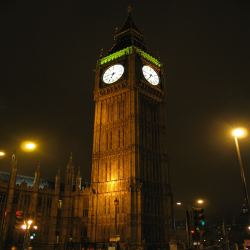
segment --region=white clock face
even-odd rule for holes
[[[123,75],[124,71],[124,67],[120,64],[116,64],[110,67],[104,72],[103,77],[103,82],[107,84],[111,84],[115,82]]]
[[[143,74],[145,78],[150,84],[154,85],[158,85],[159,83],[159,77],[157,73],[154,69],[149,66],[143,66],[142,69]]]

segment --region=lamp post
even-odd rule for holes
[[[188,211],[186,211],[186,226],[187,238],[188,246],[190,249],[193,245],[191,234],[191,230],[194,230],[193,215],[191,211],[190,203],[192,202],[178,202],[175,204],[180,205],[182,205],[182,203],[187,203],[188,205]],[[200,200],[196,201],[197,203],[202,204],[203,202],[203,200]]]
[[[9,195],[11,187],[10,188],[11,178],[11,174],[13,173],[10,173],[10,175],[8,187],[7,196],[5,200],[4,209],[4,215],[2,216],[0,232],[0,249],[2,249],[3,239],[4,227],[6,222],[6,218],[8,214],[8,208],[7,210],[8,205]],[[36,146],[35,145],[35,144],[30,141],[26,141],[21,144],[21,149],[24,151],[29,151],[27,152],[34,150]],[[15,164],[16,162],[16,150],[14,150],[14,152],[12,155],[12,164]],[[0,150],[0,157],[1,157],[5,156],[6,152],[7,151],[4,151]]]
[[[235,138],[235,142],[238,158],[239,162],[240,170],[242,181],[245,196],[246,206],[248,211],[249,221],[250,222],[249,205],[249,197],[248,195],[246,183],[244,171],[241,157],[240,152],[238,140],[237,138],[239,137],[243,137],[244,135],[244,130],[239,128],[233,131],[233,134]]]
[[[119,204],[119,200],[118,202],[117,197],[115,201],[114,200],[115,208],[115,239],[117,236],[117,207]]]
[[[27,250],[29,247],[29,239],[31,236],[30,237],[30,232],[31,224],[34,222],[31,220],[27,220],[29,221],[24,221],[24,223],[21,227],[24,231],[25,229],[24,236],[23,250]],[[37,230],[37,226],[33,226],[34,229]],[[32,238],[33,240],[33,235]]]

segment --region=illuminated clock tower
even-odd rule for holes
[[[97,244],[96,248],[107,247],[113,241],[119,240],[119,248],[127,249],[166,248],[169,240],[169,233],[172,228],[172,195],[169,182],[169,174],[166,135],[166,92],[163,67],[160,61],[152,56],[145,45],[144,36],[135,25],[131,16],[131,8],[128,8],[128,16],[123,26],[115,32],[113,45],[109,52],[98,60],[96,70],[94,95],[95,107],[94,134],[90,202],[89,207],[88,240]]]

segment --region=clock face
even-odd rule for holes
[[[154,69],[149,66],[143,66],[142,69],[143,74],[145,78],[150,84],[154,85],[158,85],[159,83],[159,77],[157,73]]]
[[[116,64],[112,66],[107,69],[104,73],[102,78],[104,83],[109,84],[111,84],[115,82],[123,75],[124,71],[124,67],[120,64]]]

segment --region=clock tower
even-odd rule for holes
[[[122,27],[115,32],[113,45],[107,54],[99,58],[96,68],[94,96],[95,110],[91,188],[89,208],[88,233],[89,242],[96,243],[97,248],[108,247],[111,242],[118,241],[120,249],[168,248],[169,234],[173,226],[172,217],[172,195],[170,187],[166,135],[166,92],[163,67],[160,61],[151,55],[144,41],[144,35],[135,25],[131,16],[131,10],[129,6],[127,19]]]

